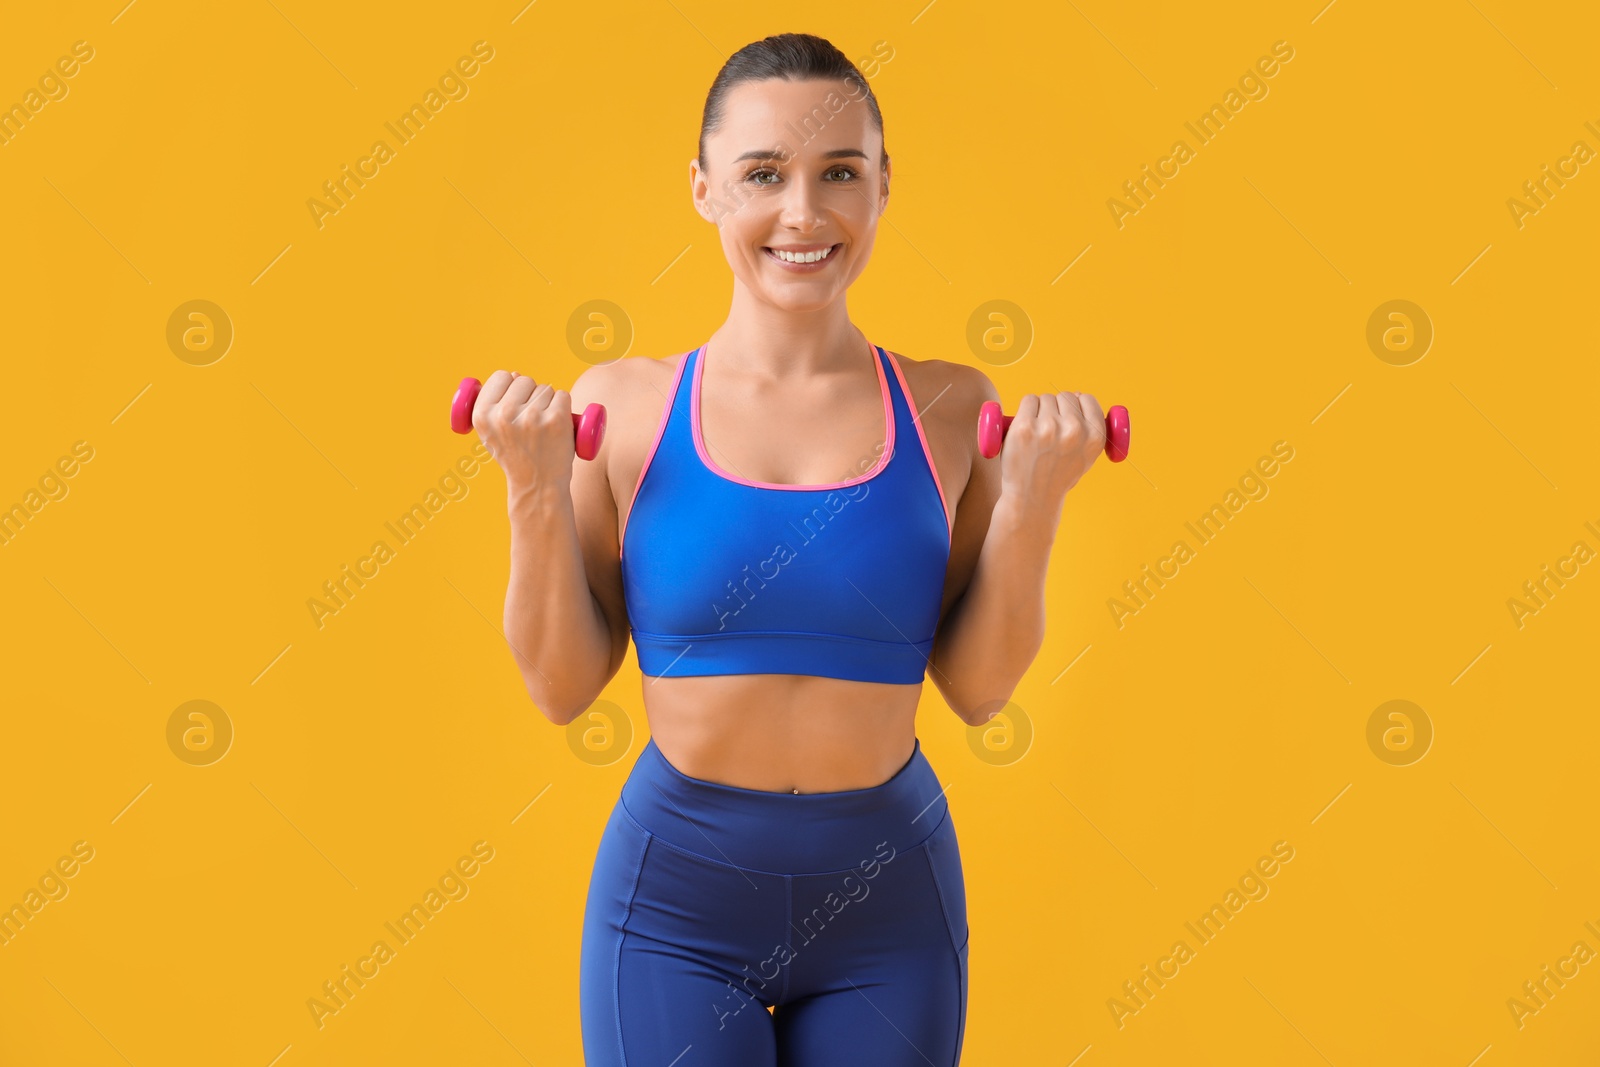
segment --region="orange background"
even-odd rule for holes
[[[873,262],[852,291],[852,317],[877,344],[986,367],[1012,411],[1023,393],[1083,389],[1133,412],[1131,459],[1098,466],[1069,496],[1047,582],[1049,635],[1003,724],[969,732],[928,685],[918,731],[960,828],[973,929],[965,1064],[1581,1064],[1600,1059],[1600,966],[1591,960],[1519,1026],[1507,1002],[1582,943],[1600,953],[1594,668],[1600,577],[1569,554],[1600,551],[1600,488],[1593,437],[1600,175],[1591,161],[1521,225],[1507,202],[1600,128],[1593,7],[1504,3],[1175,6],[816,3],[790,16],[703,1],[340,6],[105,1],[8,11],[0,38],[0,104],[21,100],[78,40],[94,53],[0,150],[5,227],[0,506],[40,504],[0,547],[5,659],[0,906],[62,889],[0,948],[0,1064],[578,1064],[577,966],[583,898],[602,825],[647,732],[633,657],[606,692],[612,718],[555,729],[529,704],[498,629],[508,567],[504,480],[493,464],[448,478],[474,441],[448,433],[444,409],[457,379],[504,366],[567,384],[595,359],[667,355],[697,345],[723,320],[731,278],[712,229],[691,210],[686,177],[706,89],[728,53],[771,32],[813,31],[855,58],[892,50],[873,74],[896,176]],[[306,205],[479,40],[494,50],[466,87],[320,228]],[[306,1005],[465,856],[465,890],[320,1029]],[[1186,930],[1280,841],[1294,852],[1214,941]],[[1282,40],[1294,53],[1208,145],[1186,130]],[[306,604],[382,538],[395,550],[356,597],[318,626]],[[1194,156],[1120,228],[1107,202],[1183,138]],[[1107,604],[1182,539],[1193,556],[1120,627]],[[218,359],[218,335],[168,343],[173,313],[194,299],[219,307],[234,335]],[[599,299],[620,309],[614,350],[569,344],[573,314]],[[1142,1006],[1122,989],[1181,940],[1194,955]],[[1550,564],[1573,576],[1521,623],[1508,604]],[[969,343],[994,300],[1010,302],[1013,347]],[[438,513],[406,544],[385,528],[435,488]],[[1237,512],[1208,544],[1185,528],[1237,487]],[[1367,335],[1375,310],[1410,300],[1434,333],[1418,359],[1416,311]],[[1257,483],[1246,476],[1281,440],[1294,455]],[[211,703],[210,736],[183,734],[193,700]]]

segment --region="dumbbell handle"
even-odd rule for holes
[[[605,430],[607,412],[600,403],[590,403],[582,414],[572,413],[575,437],[575,451],[578,458],[591,461],[598,453]],[[466,434],[472,430],[471,416],[477,398],[482,388],[482,382],[473,377],[465,377],[460,383],[451,403],[451,428],[455,433]]]
[[[981,454],[986,458],[992,458],[1000,453],[1004,437],[1015,416],[1002,414],[1000,404],[989,400],[981,406],[978,427],[978,436]],[[1106,416],[1106,455],[1111,462],[1120,462],[1125,459],[1128,453],[1131,432],[1128,412],[1125,406],[1117,405],[1110,408]]]

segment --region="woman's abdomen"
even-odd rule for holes
[[[644,678],[645,705],[651,735],[672,766],[692,777],[747,789],[800,793],[833,792],[872,787],[890,778],[910,757],[915,733],[915,714],[922,686],[793,675],[730,675]]]

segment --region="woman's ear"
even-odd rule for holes
[[[691,199],[697,213],[708,221],[714,221],[708,213],[706,201],[709,190],[709,183],[705,182],[700,171],[698,159],[692,157],[689,162]]]
[[[710,184],[709,174],[701,170],[697,158],[690,158],[690,180],[692,204],[697,213],[706,221],[720,228],[724,218],[735,210],[730,205],[717,197]]]

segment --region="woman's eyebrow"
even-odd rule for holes
[[[787,154],[777,149],[758,149],[745,152],[731,161],[737,163],[748,159],[761,160],[783,160],[793,153]],[[843,148],[828,151],[822,154],[821,158],[825,160],[847,157],[859,157],[865,161],[868,157],[864,151],[854,148]]]

